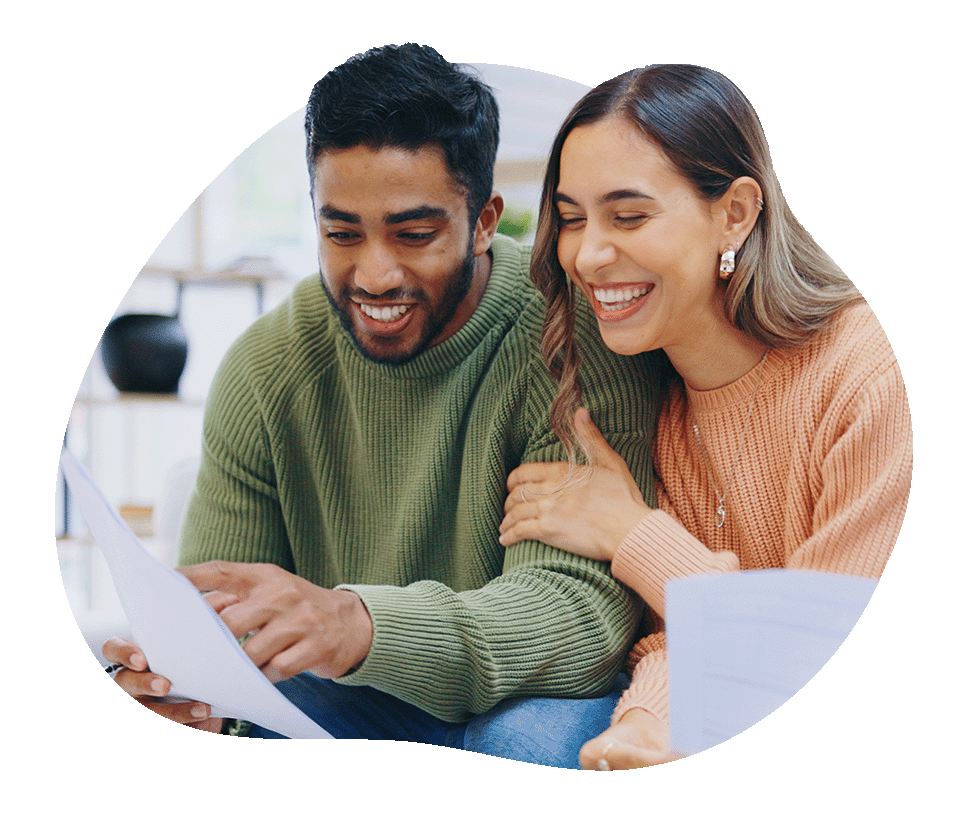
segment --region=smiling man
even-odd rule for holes
[[[455,333],[472,315],[481,300],[490,275],[489,243],[503,205],[499,196],[492,196],[473,227],[467,214],[466,195],[448,174],[440,147],[426,146],[414,151],[392,147],[376,149],[364,144],[344,150],[327,150],[313,166],[312,189],[319,232],[322,279],[330,301],[361,352],[374,361],[400,364]]]
[[[539,356],[543,303],[528,279],[529,249],[495,233],[503,203],[492,184],[499,116],[493,94],[480,80],[425,46],[374,49],[343,64],[318,82],[309,101],[306,120],[307,157],[319,240],[319,274],[301,281],[286,301],[253,325],[228,352],[208,399],[201,470],[183,531],[181,570],[202,591],[236,636],[250,635],[243,648],[280,690],[335,737],[409,740],[445,745],[555,766],[576,767],[580,745],[604,729],[624,680],[616,679],[643,607],[601,564],[530,541],[504,550],[497,539],[508,473],[523,461],[557,460],[563,455],[547,419],[555,388]],[[611,444],[627,459],[645,494],[652,494],[650,447],[656,395],[653,372],[641,358],[617,357],[606,350],[591,318],[581,311],[577,328],[585,348],[584,399]],[[158,714],[208,731],[224,730],[203,703],[159,703],[170,687],[130,642],[116,639],[104,646],[106,658],[121,664],[116,683]],[[259,728],[229,721],[226,732],[274,738]]]

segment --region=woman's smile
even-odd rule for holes
[[[607,285],[591,286],[594,310],[597,318],[601,321],[619,321],[634,315],[642,309],[647,295],[654,289],[654,284],[637,284],[633,285]]]

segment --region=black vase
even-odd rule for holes
[[[131,313],[116,317],[105,329],[100,344],[103,362],[109,379],[120,392],[163,394],[175,394],[187,359],[187,339],[178,317],[158,314]]]

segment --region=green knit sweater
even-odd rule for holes
[[[338,323],[317,275],[300,282],[286,301],[251,326],[229,351],[214,380],[205,417],[202,465],[183,531],[179,562],[190,564],[214,559],[275,563],[323,587],[345,587],[359,594],[373,619],[372,649],[363,664],[338,682],[372,686],[412,703],[445,720],[462,720],[510,696],[596,696],[606,691],[630,645],[644,605],[609,575],[609,567],[530,541],[505,550],[497,542],[507,474],[523,461],[560,460],[563,455],[547,420],[554,388],[539,355],[543,302],[528,280],[529,250],[500,235],[492,242],[493,270],[478,310],[456,334],[404,365],[390,366],[365,360]],[[616,356],[606,350],[592,321],[583,323],[582,348],[587,357],[586,403],[609,441],[629,463],[648,500],[654,494],[650,453],[657,403],[655,376],[641,359]]]

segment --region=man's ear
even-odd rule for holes
[[[488,251],[502,214],[504,204],[502,196],[494,189],[490,198],[484,206],[477,220],[474,233],[473,256],[480,256]]]
[[[716,203],[724,214],[724,230],[725,244],[737,249],[745,242],[755,224],[763,206],[763,199],[761,187],[754,179],[748,176],[742,176],[734,180],[725,193]]]

